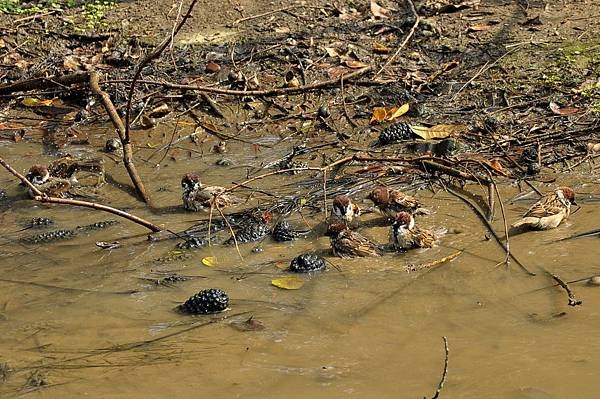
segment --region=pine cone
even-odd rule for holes
[[[197,314],[208,314],[221,312],[227,309],[229,302],[229,297],[225,292],[219,289],[212,288],[210,289],[206,289],[199,292],[195,295],[191,297],[184,303],[178,306],[179,310],[184,313]]]
[[[302,254],[293,259],[290,265],[289,270],[293,272],[300,273],[306,273],[320,271],[324,269],[326,265],[324,259],[319,256],[315,254]]]
[[[380,133],[378,140],[378,145],[385,145],[405,141],[413,139],[413,132],[409,124],[404,122],[400,122],[387,127]]]

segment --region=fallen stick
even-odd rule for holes
[[[60,76],[54,76],[46,78],[37,78],[20,81],[10,84],[0,86],[0,95],[9,94],[21,91],[27,91],[39,89],[41,90],[57,86],[67,86],[80,83],[87,83],[90,78],[90,72],[78,72],[76,73]]]
[[[397,57],[401,51],[407,44],[414,34],[420,22],[420,17],[417,12],[414,3],[410,0],[405,0],[409,6],[411,12],[415,18],[415,22],[407,35],[392,56],[389,57],[385,63],[376,73],[374,77],[375,78]]]
[[[446,336],[443,336],[444,346],[445,353],[444,368],[441,379],[436,390],[436,392],[432,398],[433,399],[438,399],[442,389],[447,377],[448,368],[449,356],[449,352],[448,341]]]
[[[553,273],[547,271],[547,272],[558,284],[560,286],[566,291],[568,298],[568,305],[573,307],[575,306],[582,305],[582,300],[577,299],[567,283],[562,280],[559,276]]]
[[[137,192],[145,202],[150,205],[151,203],[151,199],[146,190],[133,161],[133,152],[131,144],[127,135],[126,134],[126,127],[123,123],[108,94],[100,89],[99,84],[99,78],[97,72],[94,71],[90,73],[89,80],[89,84],[92,92],[100,98],[116,130],[123,147],[123,162],[133,184]]]
[[[120,216],[133,222],[141,225],[149,229],[154,232],[159,232],[163,230],[162,228],[150,222],[121,210],[104,205],[85,201],[50,197],[43,193],[34,185],[21,174],[9,165],[4,159],[0,158],[0,163],[3,167],[31,189],[34,194],[33,199],[39,202],[48,203],[53,203],[71,205],[85,207],[100,210]]]
[[[271,96],[295,94],[339,85],[342,80],[348,85],[348,80],[364,74],[372,69],[371,65],[358,70],[341,76],[341,77],[297,87],[290,87],[276,88],[261,90],[231,90],[207,86],[178,84],[151,80],[137,80],[138,83],[143,83],[149,85],[155,85],[162,86],[169,89],[188,91],[195,91],[237,96]],[[127,83],[131,80],[111,80],[103,82],[104,84],[115,83]]]

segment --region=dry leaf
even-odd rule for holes
[[[469,27],[468,26],[467,32],[477,32],[486,31],[490,29],[490,25],[482,24],[476,24],[478,25],[473,25]]]
[[[360,69],[368,66],[369,65],[360,61],[352,60],[346,60],[342,63],[352,69]]]
[[[208,267],[215,267],[217,264],[217,258],[213,256],[207,256],[209,257],[204,257],[202,260],[202,264],[203,264]]]
[[[53,105],[52,104],[52,99],[42,100],[30,97],[26,97],[28,98],[23,99],[21,103],[27,107],[49,106]]]
[[[378,123],[379,123],[385,120],[387,114],[387,110],[383,107],[376,107],[373,109],[373,113],[370,122],[371,124]]]
[[[588,143],[587,146],[588,151],[592,153],[596,153],[600,152],[600,143]]]
[[[377,54],[387,54],[391,52],[391,49],[380,43],[376,42],[373,45],[373,52]]]
[[[301,288],[304,284],[303,280],[297,277],[285,277],[283,278],[275,279],[271,281],[271,284],[279,288],[290,290],[293,290]]]
[[[409,105],[410,104],[406,103],[399,107],[394,107],[389,111],[387,117],[386,115],[386,120],[389,121],[396,119],[405,114],[409,111]]]
[[[456,135],[464,131],[465,127],[464,125],[439,124],[431,127],[421,126],[411,126],[412,131],[417,135],[422,138],[426,140],[435,139],[441,139],[446,138],[452,135]]]
[[[379,5],[375,2],[376,1],[371,0],[370,5],[370,10],[374,17],[379,18],[386,19],[384,18],[389,18],[389,15],[390,11]]]
[[[486,163],[490,166],[490,167],[500,174],[504,176],[509,176],[510,172],[504,168],[500,161],[498,159],[494,159]]]
[[[549,106],[551,110],[554,114],[566,116],[564,115],[571,115],[576,113],[579,112],[579,109],[574,107],[567,107],[561,108],[557,103],[553,102],[552,101],[549,105]]]

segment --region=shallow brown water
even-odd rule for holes
[[[39,397],[109,397],[113,398],[204,397],[375,398],[432,396],[440,378],[444,360],[442,336],[448,336],[450,352],[448,377],[441,397],[482,398],[596,398],[600,343],[595,337],[600,325],[600,289],[580,283],[571,285],[584,304],[577,308],[568,308],[565,294],[557,287],[531,292],[552,283],[540,273],[540,265],[570,280],[599,273],[597,237],[556,243],[552,241],[597,227],[596,204],[588,201],[566,224],[553,231],[520,235],[511,240],[511,249],[538,277],[528,277],[516,265],[495,267],[504,255],[495,243],[484,239],[485,230],[468,206],[447,194],[422,191],[417,194],[435,213],[420,220],[424,226],[453,228],[461,233],[447,234],[435,249],[375,259],[341,260],[327,256],[336,265],[319,274],[303,277],[307,283],[297,291],[280,290],[270,285],[271,279],[289,275],[268,261],[288,262],[294,255],[315,249],[328,255],[328,238],[308,239],[282,244],[266,241],[262,253],[251,253],[252,244],[241,246],[242,261],[234,249],[217,246],[191,251],[191,258],[167,263],[154,262],[174,249],[175,241],[146,242],[144,229],[125,221],[116,226],[66,241],[40,245],[23,245],[16,238],[35,233],[32,229],[16,233],[31,216],[49,216],[57,222],[50,229],[74,227],[114,217],[84,209],[43,205],[29,201],[10,176],[1,173],[0,187],[6,187],[11,201],[0,209],[3,242],[0,248],[0,361],[13,370],[0,388],[2,398],[33,394]],[[208,153],[203,159],[165,160],[158,169],[140,162],[143,176],[162,211],[151,212],[118,189],[107,185],[103,190],[111,204],[175,229],[186,227],[207,215],[187,213],[180,209],[179,177],[184,171],[198,170],[210,184],[225,184],[245,176],[245,168],[217,168],[212,165],[222,156]],[[215,286],[229,292],[232,309],[218,316],[184,316],[173,311],[174,306],[201,289]],[[19,170],[26,170],[40,150],[35,144],[21,143],[17,146],[1,144],[3,156]],[[160,287],[139,277],[161,277],[153,271],[170,271],[201,277],[171,287]],[[454,253],[458,249],[466,249],[458,259],[432,269],[408,274],[403,270],[406,263],[426,263]],[[229,156],[239,165],[261,162],[251,150],[233,145]],[[240,332],[229,324],[252,316],[266,325],[264,330]],[[48,384],[33,393],[25,381],[37,369]],[[387,227],[363,229],[363,233],[379,241],[386,241]],[[507,204],[509,222],[521,214],[529,202]],[[107,169],[115,181],[128,182],[121,169],[107,160]],[[100,250],[94,242],[121,240],[123,247],[113,250]],[[200,262],[204,256],[217,256],[218,266],[209,269]],[[274,177],[264,183],[275,190],[289,179]],[[595,185],[578,186],[581,192],[596,194]],[[502,193],[509,199],[517,189],[505,188]],[[576,176],[578,182],[590,182],[595,178]],[[312,226],[321,221],[322,217],[307,220]],[[502,230],[499,214],[495,226]]]

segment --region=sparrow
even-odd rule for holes
[[[239,199],[225,192],[225,188],[218,186],[206,186],[202,185],[200,178],[197,174],[191,173],[187,173],[182,178],[181,183],[183,190],[183,196],[182,196],[184,208],[187,210],[194,211],[207,210],[211,208],[211,203],[215,200],[215,205],[220,208],[225,207],[239,203]]]
[[[398,190],[387,188],[389,187],[379,186],[371,191],[367,197],[367,199],[371,200],[378,209],[387,217],[394,218],[398,212],[406,211],[407,212],[414,213],[421,209],[420,204],[417,199]]]
[[[379,246],[358,233],[351,230],[346,224],[340,223],[334,223],[329,225],[326,235],[330,237],[331,247],[334,255],[343,258],[358,256],[362,257],[373,256],[381,256],[382,252]]]
[[[42,165],[33,165],[25,177],[39,190],[44,194],[51,197],[66,198],[71,185],[70,180],[54,177],[52,177],[46,166]],[[29,195],[33,198],[37,195],[29,188]]]
[[[338,195],[333,199],[332,210],[332,216],[334,221],[349,224],[357,217],[361,214],[361,210],[357,205],[352,202],[351,198],[346,195]]]
[[[406,250],[416,248],[432,248],[437,237],[431,231],[419,228],[415,226],[415,222],[413,216],[407,212],[398,212],[395,217],[391,228],[390,237],[391,246],[396,250]]]
[[[511,225],[512,229],[541,230],[545,230],[555,228],[570,215],[570,208],[571,204],[576,205],[574,191],[569,187],[559,187],[554,192],[545,194],[536,203],[532,205],[522,218]]]
[[[98,186],[104,183],[104,165],[102,159],[95,159],[83,160],[75,159],[68,155],[67,155],[52,162],[47,166],[51,176],[69,180],[69,181],[73,186],[81,184],[78,178],[93,181],[93,186]]]

